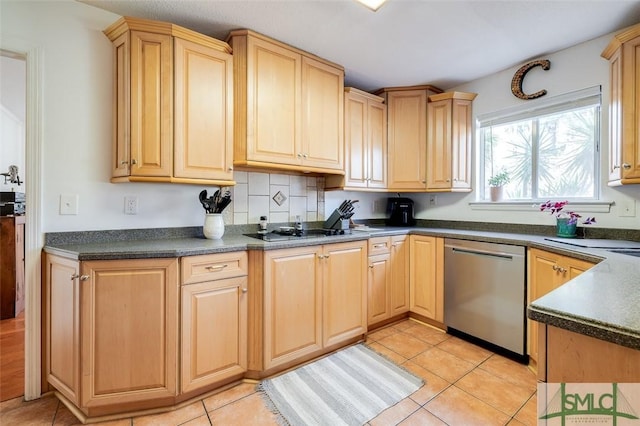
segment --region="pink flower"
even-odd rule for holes
[[[557,201],[553,202],[549,200],[550,201],[545,202],[540,205],[540,211],[548,211],[558,219],[563,218],[569,218],[568,224],[575,224],[582,216],[578,214],[573,211],[562,211],[565,206],[570,202],[566,201]],[[581,223],[587,225],[596,223],[595,217],[588,217]]]

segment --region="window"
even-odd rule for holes
[[[503,171],[508,173],[509,181],[503,188],[503,201],[540,201],[549,199],[594,200],[598,198],[600,119],[600,86],[536,102],[536,107],[519,108],[479,118],[479,135],[481,154],[480,166],[481,200],[489,200],[489,178]]]

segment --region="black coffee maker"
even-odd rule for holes
[[[408,198],[398,197],[394,198],[388,198],[387,209],[388,218],[385,223],[390,226],[414,226],[416,222],[413,216],[413,209],[414,201]]]

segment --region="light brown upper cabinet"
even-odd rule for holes
[[[249,30],[238,30],[230,33],[228,40],[234,50],[235,126],[234,160],[235,166],[304,172],[344,174],[343,127],[344,68]]]
[[[112,170],[112,182],[136,181],[226,185],[233,185],[233,65],[230,46],[226,43],[169,23],[123,17],[104,31],[113,44],[114,56],[114,124]]]
[[[386,106],[382,98],[351,87],[345,88],[344,103],[344,122],[345,176],[327,176],[325,183],[325,189],[374,190],[386,189],[387,181],[387,127]]]
[[[427,130],[427,102],[430,95],[441,93],[442,91],[432,86],[412,86],[406,87],[385,88],[376,93],[384,98],[387,109],[388,155],[387,188],[394,191],[426,191],[426,177],[427,159],[426,152]]]
[[[609,140],[609,186],[640,183],[640,23],[617,33],[602,54],[610,63]]]
[[[427,108],[427,175],[426,190],[434,192],[470,192],[471,188],[472,108],[472,101],[476,97],[476,93],[448,92],[429,96]]]

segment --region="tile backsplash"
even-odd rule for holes
[[[224,223],[238,225],[258,223],[261,216],[267,216],[269,223],[283,223],[294,222],[297,216],[301,217],[303,221],[324,221],[324,177],[303,176],[268,173],[234,171],[234,177],[237,185],[229,188],[232,194],[232,203],[223,211]]]

